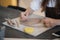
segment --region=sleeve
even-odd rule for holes
[[[30,8],[35,11],[39,9],[41,5],[41,0],[33,0],[30,5]]]

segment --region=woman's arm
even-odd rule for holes
[[[32,0],[31,4],[30,2],[30,7],[27,8],[26,12],[30,13],[40,9],[40,4],[41,6],[40,2],[41,4],[41,0]]]
[[[43,19],[42,20],[42,21],[45,25],[47,27],[53,27],[57,25],[60,25],[60,19],[56,19],[50,18],[45,18]]]
[[[40,0],[33,0],[30,5],[31,6],[27,8],[26,11],[21,13],[21,18],[22,20],[26,20],[29,15],[30,14],[35,11],[39,9],[40,7]]]
[[[56,19],[56,25],[60,25],[60,19]]]
[[[34,12],[34,9],[33,11],[30,7],[26,9],[25,14],[29,15],[30,14]]]

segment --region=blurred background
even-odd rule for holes
[[[29,7],[30,4],[28,4],[32,1],[30,0],[0,0],[0,5],[6,7],[9,5],[16,6],[21,6],[26,8]]]

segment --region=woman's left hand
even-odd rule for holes
[[[42,19],[42,21],[46,27],[51,27],[55,26],[56,20],[51,18],[46,18]]]

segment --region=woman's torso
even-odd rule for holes
[[[56,0],[50,0],[47,5],[45,15],[46,13],[46,17],[55,18],[56,19],[60,19],[60,14],[56,14],[56,11],[54,11],[56,2]],[[35,10],[39,10],[37,9],[41,8],[41,6],[42,0],[33,0],[31,3],[31,8]]]

